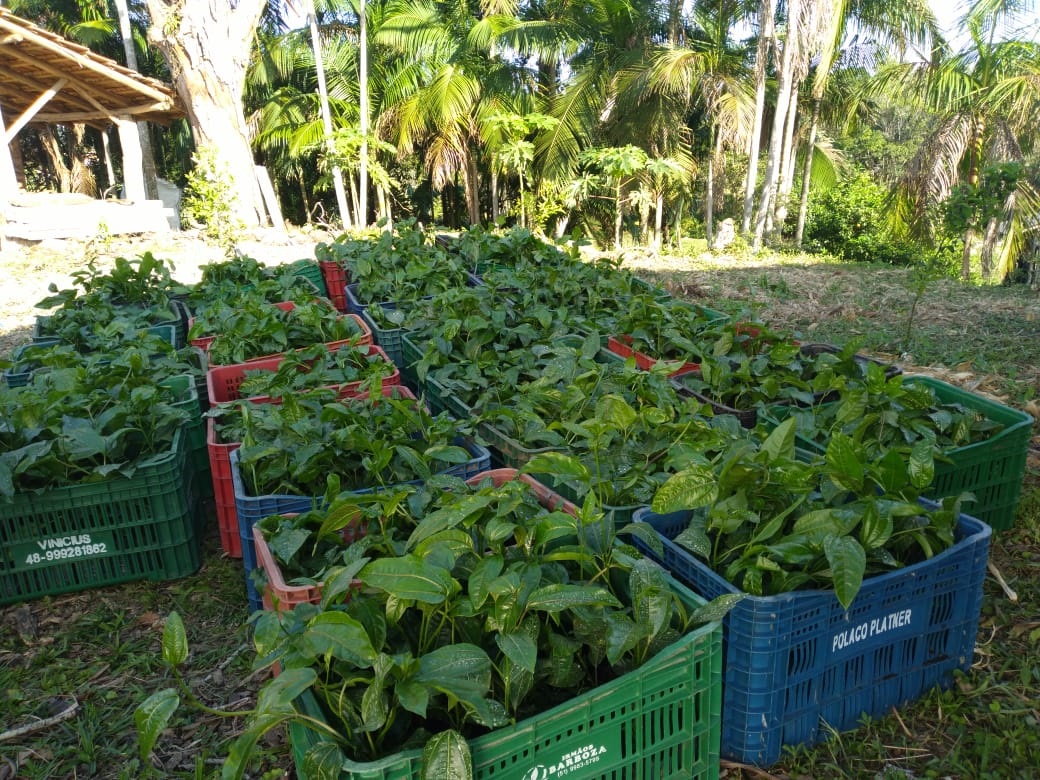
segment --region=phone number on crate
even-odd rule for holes
[[[107,553],[107,544],[103,543],[79,545],[80,546],[49,549],[42,553],[30,553],[25,560],[25,565],[33,565],[52,561],[98,555]]]

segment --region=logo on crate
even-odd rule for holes
[[[549,780],[549,778],[563,777],[575,771],[592,765],[600,761],[602,756],[607,752],[607,748],[602,745],[589,744],[581,748],[564,754],[555,762],[547,766],[542,764],[534,766],[525,773],[522,780]]]
[[[896,630],[911,627],[913,614],[912,610],[908,608],[870,619],[834,635],[832,639],[832,652],[847,649],[859,642],[873,637],[892,632],[901,633]]]

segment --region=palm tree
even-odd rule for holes
[[[929,62],[891,63],[880,70],[872,85],[874,90],[900,91],[937,117],[936,127],[907,166],[907,171],[896,186],[893,216],[897,228],[926,236],[931,233],[930,210],[947,200],[957,185],[961,185],[962,201],[984,202],[984,170],[996,164],[1021,162],[1036,143],[1037,87],[1040,83],[1040,46],[1035,41],[999,40],[1000,30],[1024,8],[1022,0],[976,0],[960,21],[970,38],[960,51],[953,52],[944,45],[937,46]],[[984,275],[1009,273],[1023,247],[1026,227],[1040,216],[1040,198],[1027,177],[1012,177],[1011,185],[1001,188],[999,209],[979,209],[983,219],[963,219],[962,277],[970,278],[971,258],[982,233],[981,251]]]
[[[684,46],[664,48],[654,56],[653,64],[648,72],[647,90],[684,97],[693,108],[699,109],[708,136],[704,212],[706,237],[709,247],[713,245],[713,221],[715,209],[715,171],[722,161],[725,149],[746,149],[754,118],[754,106],[747,85],[747,74],[742,53],[733,46],[728,32],[742,13],[741,4],[735,0],[719,0],[705,7],[695,7],[692,18],[694,25]]]
[[[515,95],[527,89],[518,81],[516,68],[493,46],[499,31],[515,25],[515,5],[497,0],[486,0],[451,3],[444,0],[396,0],[390,4],[380,29],[371,38],[408,61],[421,63],[422,74],[405,89],[397,91],[386,106],[382,124],[399,153],[407,154],[421,147],[435,188],[452,184],[458,174],[462,175],[470,224],[480,223],[479,174],[486,148],[481,132],[485,117],[512,109]]]
[[[797,247],[801,246],[808,203],[813,162],[816,157],[817,139],[824,99],[844,45],[847,50],[866,53],[880,44],[887,44],[902,52],[910,43],[921,44],[939,37],[938,23],[927,0],[838,0],[830,4],[819,5],[817,57],[812,76],[811,115],[803,165],[802,185],[794,240]],[[847,27],[854,18],[857,31],[855,38],[846,42]]]

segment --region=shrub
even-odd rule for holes
[[[889,263],[895,265],[913,265],[918,263],[925,253],[919,246],[893,236],[887,227],[885,212],[887,190],[873,181],[867,173],[860,173],[854,177],[827,191],[811,202],[806,229],[806,245],[809,250],[824,251],[846,260]]]

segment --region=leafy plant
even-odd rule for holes
[[[317,291],[312,283],[294,273],[291,267],[267,267],[253,258],[240,257],[234,259],[202,266],[202,276],[199,282],[193,286],[188,296],[188,303],[198,320],[209,320],[214,318],[213,310],[220,311],[228,307],[232,308],[243,297],[258,299],[273,303],[285,301],[312,302],[317,298]]]
[[[455,441],[466,432],[466,427],[444,414],[432,416],[422,404],[389,387],[386,394],[318,404],[315,397],[285,396],[281,403],[257,415],[253,404],[240,405],[244,430],[238,459],[248,495],[287,494],[310,496],[323,496],[330,480],[337,480],[343,490],[356,490],[428,478],[435,472],[473,459],[470,452]]]
[[[361,389],[381,392],[382,380],[389,378],[396,369],[380,352],[370,351],[368,347],[344,346],[331,351],[322,343],[286,354],[280,361],[277,370],[247,370],[238,390],[242,397],[263,396],[278,398],[309,388],[342,386],[350,384],[360,384]]]
[[[807,409],[794,409],[788,413],[797,420],[799,435],[822,448],[835,433],[847,436],[870,457],[880,457],[890,451],[905,453],[925,445],[936,452],[969,445],[986,439],[1001,432],[1003,425],[962,404],[940,402],[932,387],[922,382],[908,381],[901,375],[886,377],[882,368],[868,364],[866,380],[839,388],[837,400]]]
[[[131,347],[107,360],[90,360],[75,366],[35,373],[26,387],[0,389],[0,494],[5,497],[75,483],[100,481],[118,474],[131,478],[138,468],[168,454],[175,434],[198,408],[186,408],[188,382],[157,381],[155,366],[140,348]]]
[[[841,604],[847,608],[855,598],[864,577],[901,567],[934,555],[952,544],[960,500],[948,500],[941,509],[928,509],[917,502],[918,491],[930,484],[934,467],[931,450],[926,446],[915,448],[907,462],[894,450],[874,460],[848,437],[836,433],[822,458],[796,458],[794,419],[788,419],[759,443],[751,439],[734,442],[719,460],[711,464],[697,463],[668,479],[653,498],[652,509],[661,514],[693,509],[689,527],[674,540],[744,592],[755,595],[771,595],[801,588],[832,588]]]
[[[700,621],[720,618],[733,598],[692,611],[669,586],[662,569],[614,544],[614,530],[591,501],[575,515],[554,508],[551,500],[535,500],[527,482],[485,480],[471,487],[458,483],[424,497],[395,501],[397,523],[369,527],[367,535],[345,549],[343,565],[328,571],[321,605],[299,605],[291,612],[261,614],[253,631],[260,667],[279,662],[282,673],[265,686],[224,768],[224,777],[240,777],[249,754],[264,732],[284,722],[303,721],[331,739],[309,750],[304,762],[309,773],[343,765],[343,749],[360,762],[425,744],[423,759],[426,774],[464,752],[464,737],[478,735],[533,714],[640,665]],[[170,688],[152,695],[138,710],[143,755],[147,754],[180,697]],[[298,713],[292,703],[307,688],[317,696],[330,725]],[[163,652],[172,664],[182,664],[188,655],[182,629],[175,620]],[[344,512],[335,504],[327,514],[341,518],[354,510],[353,498]],[[467,777],[464,759],[453,776]]]
[[[362,329],[355,318],[340,314],[321,302],[293,304],[292,308],[283,308],[251,298],[240,302],[233,308],[224,309],[212,319],[195,321],[188,335],[193,338],[204,334],[207,328],[219,328],[209,347],[209,361],[216,365],[239,364],[253,358],[283,353],[287,351],[316,344],[353,339],[362,336]]]
[[[70,276],[75,286],[59,291],[53,282],[48,289],[55,294],[35,304],[39,308],[67,307],[85,298],[94,297],[117,306],[131,305],[146,308],[153,306],[167,306],[171,296],[185,293],[186,287],[172,279],[173,264],[168,261],[157,258],[150,252],[146,252],[137,258],[131,259],[116,257],[110,270],[99,269],[96,257],[89,257],[84,267],[72,271]]]
[[[175,325],[179,319],[179,315],[168,303],[143,305],[137,303],[123,304],[113,303],[100,293],[88,293],[55,310],[52,315],[39,318],[37,325],[37,337],[55,339],[82,351],[94,351],[115,345],[136,337],[137,333],[152,326],[168,324]]]
[[[230,255],[245,229],[244,223],[235,215],[234,206],[236,199],[234,175],[221,160],[218,150],[211,147],[197,149],[193,156],[194,167],[187,173],[187,181],[180,208],[181,220],[185,226],[202,228],[204,235],[216,242]],[[242,172],[246,176],[252,176],[251,172]]]

